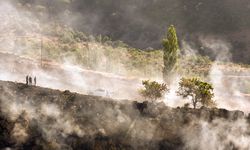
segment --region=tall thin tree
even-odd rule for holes
[[[172,75],[174,70],[175,70],[178,59],[179,48],[178,41],[178,40],[175,27],[172,25],[168,28],[167,37],[163,39],[162,44],[163,44],[164,58],[163,57],[164,61],[163,76],[165,82],[169,82],[171,79],[171,75]]]

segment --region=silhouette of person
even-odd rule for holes
[[[36,75],[34,78],[34,84],[36,87],[36,81],[37,83],[36,79]]]
[[[29,77],[29,85],[32,85],[32,77]]]
[[[27,74],[26,79],[26,84],[27,86],[29,81],[27,80],[29,80],[29,76]]]

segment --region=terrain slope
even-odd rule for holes
[[[206,138],[210,138],[213,142],[222,142],[221,146],[225,149],[232,148],[239,148],[239,140],[227,139],[227,136],[234,137],[238,134],[244,134],[246,139],[248,139],[248,119],[247,115],[240,111],[228,111],[224,109],[213,109],[201,108],[196,110],[188,108],[172,108],[168,107],[163,103],[139,103],[135,101],[126,101],[128,100],[119,101],[112,99],[79,94],[68,91],[62,91],[11,82],[0,81],[0,134],[0,148],[29,149],[128,149],[192,149],[196,148],[201,149],[202,144],[206,144]],[[208,136],[203,136],[204,130]],[[211,133],[215,137],[208,137]],[[217,137],[218,141],[212,139]],[[198,139],[200,142],[193,142]]]

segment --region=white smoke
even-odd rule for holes
[[[30,123],[36,121],[43,132],[44,138],[50,141],[61,136],[66,136],[74,133],[81,137],[84,135],[84,132],[74,120],[71,115],[69,115],[67,111],[62,112],[61,108],[58,107],[57,104],[52,104],[45,102],[41,102],[40,104],[36,102],[37,100],[28,99],[24,100],[25,99],[19,99],[15,100],[15,94],[12,90],[5,88],[2,93],[8,93],[5,95],[1,95],[1,109],[4,115],[11,119],[11,121],[15,122],[14,129],[13,127],[12,134],[13,138],[18,142],[16,143],[22,143],[26,141],[29,136],[27,132],[28,128],[30,127]]]
[[[238,71],[236,75],[234,70],[240,68],[237,65],[233,66],[229,63],[231,60],[232,56],[230,52],[231,48],[230,44],[221,38],[217,37],[205,36],[201,36],[200,39],[203,48],[204,48],[212,55],[217,59],[212,63],[211,69],[210,67],[209,77],[208,81],[213,85],[214,89],[214,99],[217,103],[217,107],[221,108],[225,108],[231,110],[241,110],[245,112],[249,112],[248,108],[250,104],[247,98],[240,90],[246,88],[241,86],[236,79],[242,78],[246,73],[246,71]],[[178,83],[181,77],[176,76],[170,86],[170,92],[166,93],[164,102],[169,106],[173,107],[182,106],[189,101],[178,96],[177,97],[176,91],[178,91]],[[187,56],[197,56],[198,51],[191,46],[191,45],[184,41],[182,43],[183,47],[182,49],[183,55]]]
[[[202,42],[203,47],[206,47],[208,52],[209,53],[215,57],[217,61],[221,61],[226,62],[231,61],[232,56],[230,52],[231,46],[232,48],[231,44],[222,39],[218,37],[202,36],[200,38],[201,44]]]
[[[214,39],[206,38],[202,37],[201,40],[204,46],[210,48],[213,53],[216,57],[216,59],[212,66],[211,70],[210,71],[210,80],[214,88],[215,97],[214,97],[218,106],[218,107],[233,110],[241,110],[247,112],[249,112],[248,107],[250,104],[248,101],[240,91],[240,88],[238,84],[237,85],[237,80],[235,80],[229,77],[234,75],[234,72],[227,72],[227,74],[225,74],[225,70],[226,65],[219,65],[231,61],[232,56],[230,52],[230,48],[231,48],[230,44],[225,41],[221,39]],[[241,77],[241,74],[236,75]]]
[[[93,129],[97,129],[104,134],[114,134],[123,131],[130,135],[132,139],[137,137],[142,139],[151,140],[154,138],[154,132],[158,126],[154,121],[156,120],[136,119],[134,120],[120,110],[118,106],[114,109],[101,107],[93,116],[93,122],[101,121],[90,130],[81,128],[81,125],[77,123],[69,112],[63,112],[61,108],[55,104],[41,102],[40,104],[36,104],[32,103],[33,99],[18,99],[15,95],[14,91],[10,91],[5,88],[7,94],[12,96],[12,100],[7,96],[1,99],[3,113],[13,120],[17,120],[25,111],[24,120],[28,121],[35,120],[38,122],[43,134],[47,139],[52,141],[63,136],[75,133],[81,137],[88,133],[88,135],[94,134]],[[13,64],[3,63],[2,66],[12,65],[12,71],[4,71],[7,67],[1,70],[0,79],[24,82],[26,75],[37,76],[39,86],[59,89],[64,90],[69,89],[73,91],[86,94],[90,89],[93,90],[98,87],[108,89],[112,91],[125,91],[122,94],[118,93],[115,97],[122,98],[128,98],[135,97],[137,90],[140,86],[139,79],[130,79],[123,77],[101,72],[107,68],[108,59],[104,53],[105,48],[93,42],[90,49],[93,56],[96,56],[95,66],[100,72],[95,72],[83,69],[75,64],[75,57],[67,57],[64,64],[44,69],[40,67],[36,61],[32,60],[25,63],[21,62],[17,64],[13,62]],[[192,149],[227,149],[231,142],[238,147],[245,149],[249,148],[249,140],[247,136],[247,125],[244,121],[239,121],[234,124],[219,120],[211,123],[203,122],[192,125],[198,127],[193,129],[195,131],[189,130],[184,130],[186,134],[187,148]],[[217,63],[214,63],[210,75],[210,79],[214,86],[215,98],[219,107],[230,109],[238,109],[247,111],[248,104],[239,91],[236,83],[229,81],[228,86],[225,86],[225,77],[223,72]],[[36,32],[40,30],[36,19],[32,20],[33,17],[29,14],[23,13],[18,11],[8,3],[4,3],[0,7],[0,11],[4,14],[2,18],[4,25],[0,30],[4,31],[7,27],[15,30],[19,29],[15,26],[20,26],[20,29],[26,29],[23,34],[27,35],[31,32]],[[209,48],[212,54],[216,55],[217,61],[230,61],[231,55],[229,52],[231,45],[220,39],[215,39],[208,37],[202,37],[201,39],[203,46]],[[170,86],[170,93],[166,95],[165,103],[170,106],[176,107],[184,104],[186,102],[175,94],[178,89],[178,82],[180,78],[177,76]],[[22,143],[28,138],[26,123],[16,123],[12,134],[16,140]],[[5,51],[10,52],[9,49],[13,50],[16,54],[24,53],[22,47],[16,49],[15,44],[11,36],[15,35],[13,30],[8,42],[2,42],[1,48]],[[118,61],[114,61],[111,65],[111,72],[118,70],[118,74],[127,74],[126,69],[118,62],[120,57],[127,57],[125,56],[120,56],[118,52],[116,57]],[[183,44],[186,48],[186,55],[196,55],[196,50],[193,50],[189,45],[184,42]],[[112,119],[102,120],[95,119],[98,117],[102,118],[102,115]],[[13,27],[7,25],[12,24],[14,19],[16,21]],[[6,13],[18,17],[9,17]],[[34,64],[29,67],[28,63]],[[200,132],[196,133],[196,128]],[[27,61],[26,58],[21,61]],[[133,115],[137,116],[138,112]],[[23,19],[25,23],[22,25]],[[211,141],[211,145],[207,145]],[[37,51],[32,52],[37,53]]]
[[[183,134],[185,146],[185,149],[198,149],[200,150],[215,149],[219,150],[234,149],[246,150],[250,148],[250,136],[248,135],[249,129],[248,131],[249,126],[246,120],[242,120],[240,119],[236,121],[233,122],[225,120],[217,119],[218,120],[214,120],[210,123],[204,121],[196,122],[193,123],[183,130]]]
[[[127,48],[121,48],[117,49],[94,41],[87,42],[87,48],[85,43],[76,44],[80,54],[88,51],[87,57],[89,57],[88,62],[97,72],[86,70],[87,66],[84,66],[77,61],[76,56],[69,52],[66,56],[63,55],[62,62],[58,63],[54,62],[49,62],[43,61],[44,63],[40,62],[41,48],[40,42],[42,35],[41,31],[43,26],[35,16],[30,12],[23,9],[17,8],[5,1],[6,2],[1,1],[0,10],[3,14],[0,18],[4,25],[0,27],[0,32],[3,33],[0,38],[0,50],[2,57],[6,57],[6,61],[2,61],[0,68],[0,80],[9,81],[25,82],[25,76],[28,75],[34,78],[36,75],[38,86],[41,86],[55,89],[66,90],[70,89],[72,91],[84,94],[88,94],[89,91],[93,92],[97,89],[103,89],[107,90],[111,93],[115,93],[113,97],[121,99],[128,99],[137,96],[137,90],[140,84],[139,78],[138,80],[129,79],[128,76],[130,76],[123,65],[126,62],[120,62],[120,57],[127,58]],[[113,56],[110,56],[104,53],[108,51]],[[43,37],[45,42],[53,40],[47,40],[47,37]],[[23,31],[21,35],[15,30]],[[102,72],[110,72],[110,74],[104,73]],[[133,85],[134,86],[128,85],[128,83]],[[44,67],[41,67],[41,63]],[[118,75],[124,75],[123,77]]]

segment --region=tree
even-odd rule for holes
[[[144,88],[140,90],[140,93],[145,99],[154,100],[154,101],[158,99],[162,98],[164,93],[169,91],[169,90],[166,84],[164,83],[161,84],[155,81],[151,81],[147,80],[146,81],[142,81],[142,85],[143,83]]]
[[[172,24],[168,29],[167,36],[168,37],[164,38],[162,42],[163,46],[164,56],[163,56],[164,61],[163,76],[165,82],[167,82],[171,79],[168,78],[170,77],[172,72],[176,66],[177,61],[178,57],[179,48],[178,43],[178,39],[176,34],[176,30],[174,26]]]
[[[214,97],[213,89],[212,85],[206,82],[204,82],[197,78],[192,78],[190,79],[184,78],[183,77],[179,83],[179,88],[177,92],[178,94],[179,95],[185,98],[190,97],[191,97],[193,107],[194,107],[195,110],[199,102],[202,106],[213,107],[216,105],[212,98]]]

